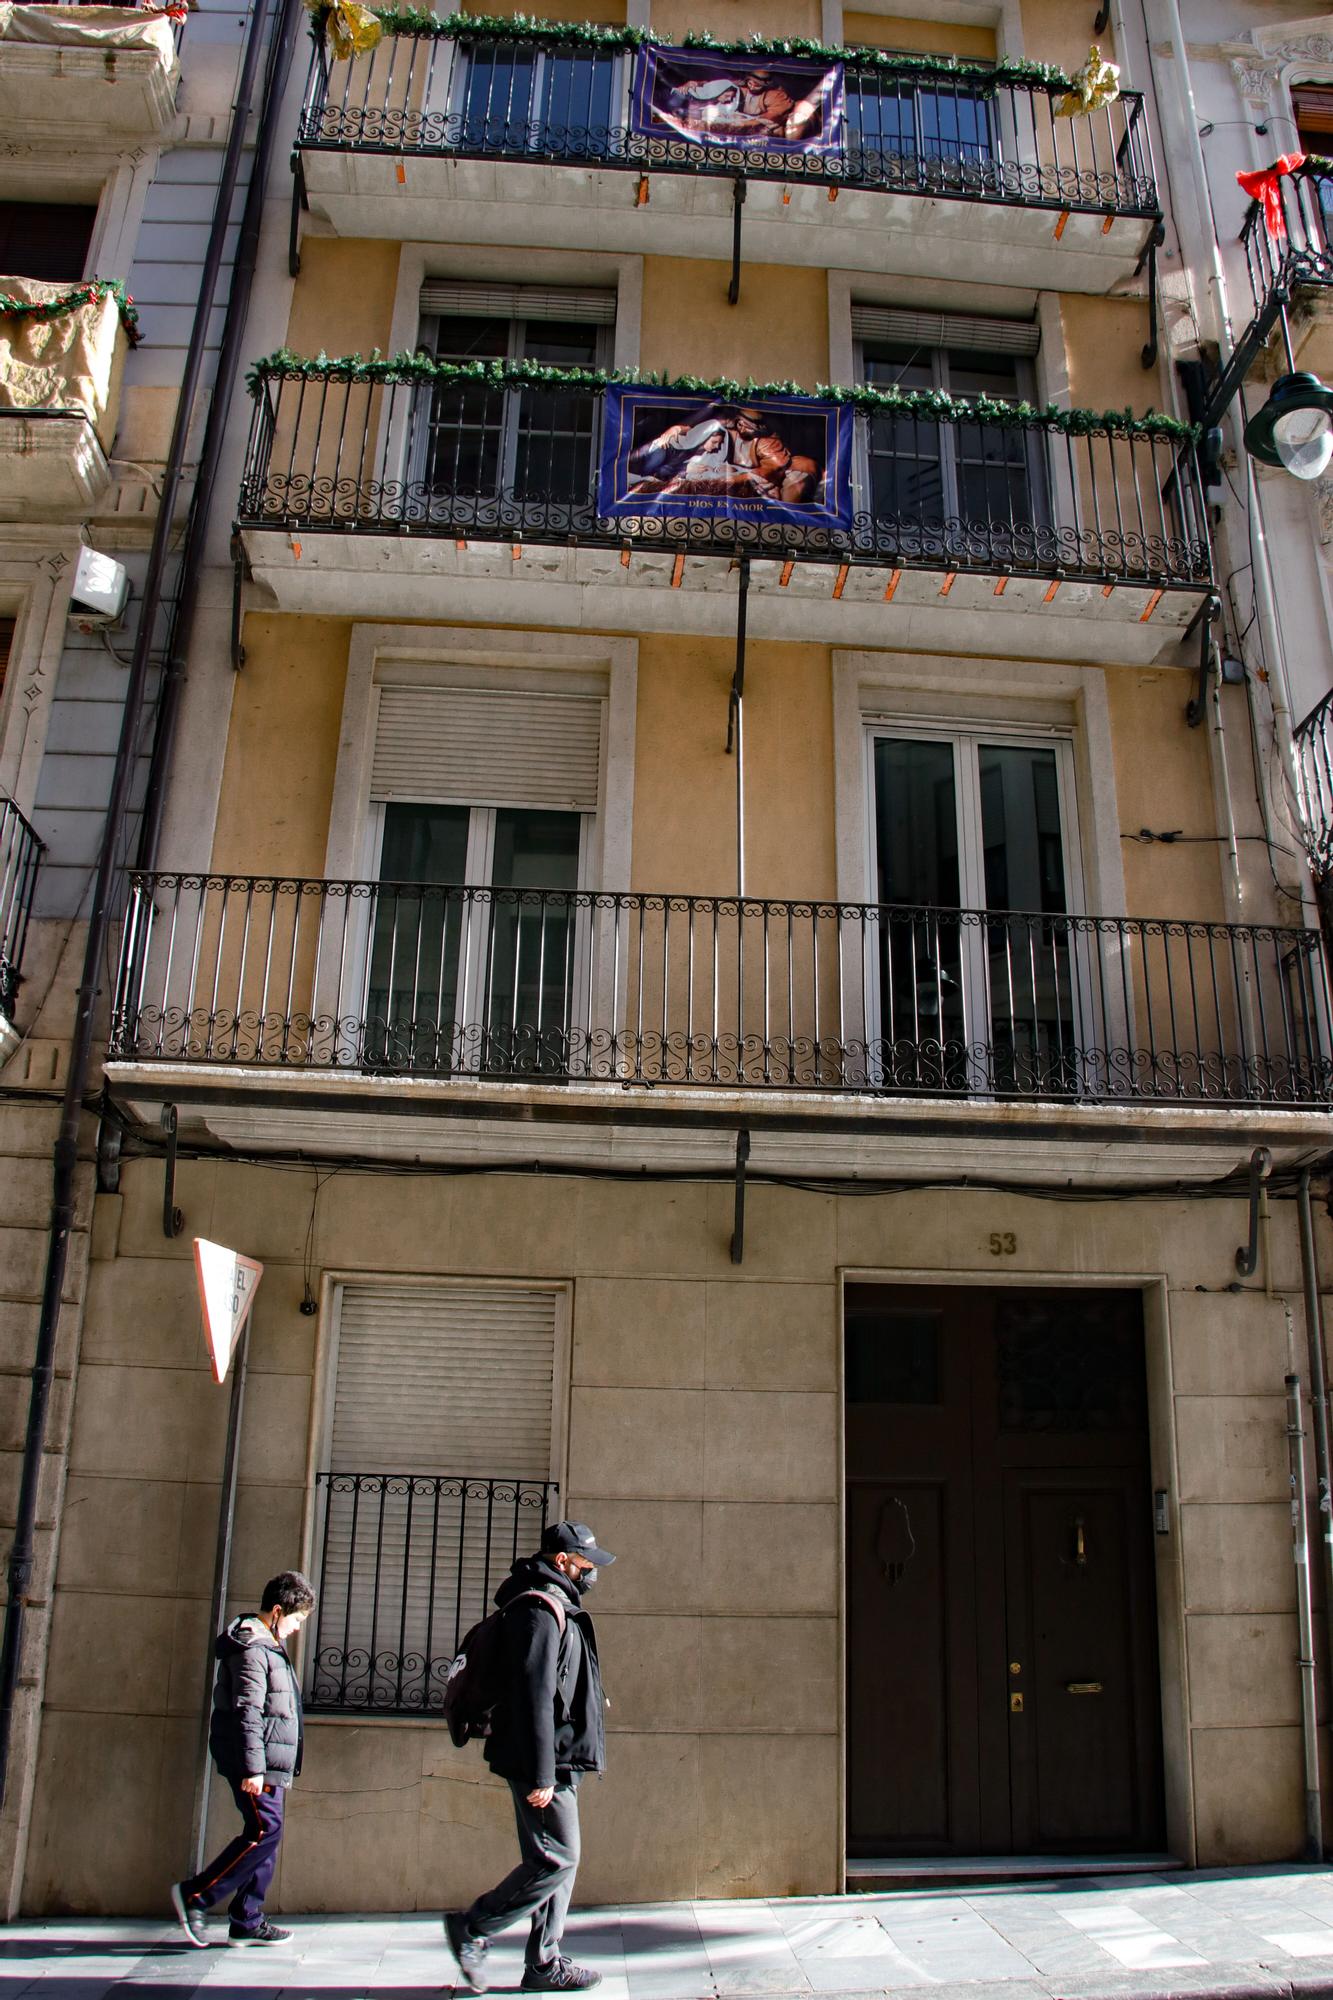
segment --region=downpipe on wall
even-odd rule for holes
[[[1312,1596],[1308,1550],[1308,1529],[1304,1439],[1300,1378],[1294,1372],[1285,1376],[1293,1563],[1295,1571],[1299,1633],[1305,1823],[1303,1860],[1314,1863],[1322,1860],[1322,1814],[1317,1729],[1317,1694],[1314,1649]]]
[[[1333,1487],[1331,1483],[1328,1387],[1317,1255],[1310,1195],[1311,1169],[1305,1168],[1300,1172],[1297,1197],[1304,1311],[1308,1349],[1318,1489],[1319,1529],[1322,1558],[1324,1606],[1328,1630],[1328,1670],[1333,1674]]]
[[[115,904],[115,875],[119,837],[130,802],[155,626],[160,612],[176,502],[184,471],[187,438],[205,359],[207,330],[221,271],[227,231],[263,49],[275,0],[255,0],[234,103],[162,484],[96,870],[57,1139],[54,1147],[51,1218],[14,1535],[7,1566],[7,1596],[0,1652],[0,1808],[7,1797],[15,1703],[34,1562],[34,1537],[61,1303],[74,1211],[79,1129],[91,1065],[94,1021]]]

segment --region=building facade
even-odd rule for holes
[[[1318,1385],[1333,1055],[1318,896],[1322,703],[1332,685],[1323,492],[1253,467],[1229,408],[1213,441],[1189,428],[1255,320],[1249,404],[1267,390],[1284,302],[1302,366],[1320,367],[1322,178],[1289,179],[1291,270],[1236,185],[1333,102],[1333,22],[1267,6],[1103,8],[1094,32],[1121,72],[1113,97],[1085,69],[1094,16],[1048,0],[917,0],[911,13],[826,0],[506,8],[381,20],[357,50],[324,18],[265,108],[294,177],[270,176],[199,581],[177,720],[124,855],[45,1448],[38,1563],[6,1810],[13,1909],[156,1911],[190,1850],[228,1420],[199,1335],[194,1237],[263,1261],[247,1342],[228,1592],[242,1606],[275,1568],[301,1562],[322,1593],[304,1648],[309,1744],[277,1887],[285,1909],[434,1908],[468,1896],[509,1854],[509,1799],[434,1714],[454,1643],[546,1516],[587,1518],[620,1559],[597,1593],[610,1710],[608,1775],[588,1792],[583,1896],[592,1901],[835,1892],[930,1858],[1168,1854],[1200,1867],[1308,1853],[1329,1783],[1323,1628],[1314,1636],[1291,1537],[1289,1399]],[[15,1484],[45,1246],[46,1158],[74,976],[61,962],[91,861],[57,804],[64,750],[54,718],[95,698],[84,653],[67,647],[21,809],[45,847],[13,1018],[11,1386]],[[173,408],[166,366],[147,399],[159,461]],[[184,145],[143,166],[148,200],[165,198]]]

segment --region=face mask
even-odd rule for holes
[[[569,1578],[580,1595],[586,1594],[594,1585],[597,1579],[597,1569],[593,1567]]]

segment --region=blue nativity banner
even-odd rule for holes
[[[841,149],[845,111],[844,65],[825,65],[807,60],[747,56],[647,45],[637,51],[631,105],[631,130],[634,135],[774,154],[824,154]]]
[[[598,495],[598,514],[614,520],[683,518],[746,521],[761,529],[775,524],[811,532],[851,531],[853,513],[851,477],[854,414],[851,407],[797,396],[766,396],[735,403],[647,386],[607,384]]]

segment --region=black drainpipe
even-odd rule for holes
[[[14,1537],[8,1561],[7,1597],[0,1653],[0,1807],[7,1793],[15,1693],[19,1677],[25,1617],[34,1563],[34,1532],[61,1301],[73,1215],[80,1118],[91,1065],[94,1019],[114,908],[117,845],[130,800],[155,627],[161,604],[176,500],[183,473],[188,431],[204,364],[207,329],[216,294],[255,87],[274,0],[256,0],[234,104],[153,535],[95,879],[57,1140],[54,1151],[51,1220]]]
[[[136,854],[136,867],[150,871],[156,868],[167,785],[193,627],[198,605],[203,561],[218,467],[227,433],[233,393],[240,363],[259,245],[268,178],[277,135],[278,114],[302,12],[300,0],[278,0],[283,10],[269,56],[254,159],[241,221],[217,367],[181,559],[181,588],[172,618],[164,680],[155,726]]]

